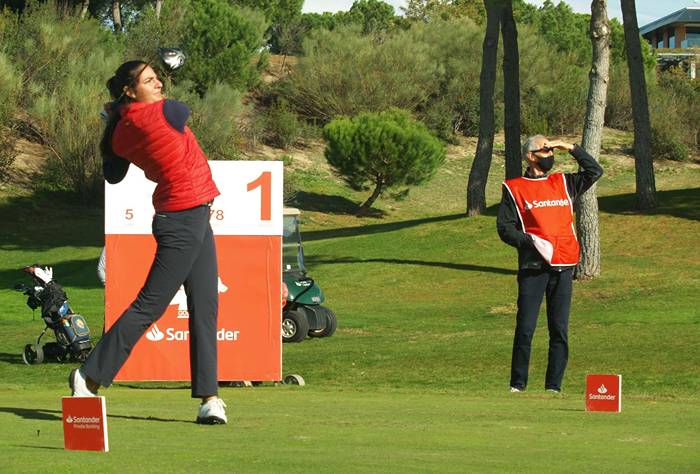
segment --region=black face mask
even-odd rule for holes
[[[547,172],[551,170],[554,164],[554,156],[552,155],[553,156],[543,157],[538,157],[538,162],[539,167],[543,172]]]

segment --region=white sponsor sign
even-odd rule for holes
[[[282,235],[282,212],[283,200],[282,196],[283,164],[279,161],[209,161],[214,180],[221,194],[215,200],[211,210],[211,223],[214,233],[218,235]],[[114,185],[106,184],[105,195],[105,234],[147,235],[152,233],[152,219],[155,211],[152,205],[152,194],[157,184],[148,180],[140,169],[132,165],[123,181]]]

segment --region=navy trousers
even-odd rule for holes
[[[153,234],[157,242],[156,254],[147,278],[136,299],[104,335],[82,366],[83,373],[103,387],[108,387],[127,359],[133,347],[148,328],[161,317],[182,284],[186,292],[189,315],[189,340],[192,393],[193,398],[213,396],[218,394],[216,337],[218,306],[218,276],[215,243],[209,220],[210,206],[203,205],[194,208],[175,212],[156,212],[153,221]]]
[[[548,364],[545,379],[545,389],[560,390],[562,381],[568,358],[568,325],[572,294],[573,267],[560,271],[548,268],[539,270],[519,270],[518,275],[518,307],[512,357],[510,386],[523,390],[527,387],[531,344],[535,330],[539,311],[543,297],[546,295],[546,307],[549,336]]]

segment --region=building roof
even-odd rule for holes
[[[694,22],[700,23],[700,7],[686,7],[648,24],[640,28],[640,34],[644,35],[645,34],[667,25],[678,23],[683,23]]]

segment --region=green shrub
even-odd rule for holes
[[[13,67],[4,53],[0,52],[0,182],[5,179],[8,171],[14,162],[16,154],[11,137],[15,122],[13,117],[16,111],[17,99],[21,90],[22,78],[18,71]]]
[[[652,126],[651,133],[651,148],[653,159],[663,159],[677,161],[687,161],[689,157],[688,147],[682,141],[677,131],[674,131],[674,126],[663,125],[659,126]]]
[[[233,2],[225,0],[170,0],[163,3],[160,18],[156,17],[153,5],[144,5],[134,21],[129,24],[127,33],[123,36],[125,43],[125,59],[139,59],[151,61],[156,65],[160,64],[156,55],[157,48],[165,46],[181,47],[187,56],[186,66],[172,74],[166,71],[158,71],[168,87],[173,82],[189,80],[195,84],[197,92],[201,95],[214,83],[226,83],[238,90],[243,90],[258,83],[260,71],[266,67],[267,54],[259,51],[265,40],[265,34],[268,24],[264,14],[282,15],[286,9],[294,9],[295,5],[282,5],[277,2],[268,2],[263,6],[259,1]],[[301,0],[291,0],[296,4]],[[241,8],[246,5],[252,8]]]
[[[286,149],[297,142],[301,137],[303,131],[303,127],[296,114],[289,107],[285,100],[281,100],[275,103],[265,112],[264,119],[265,140],[273,146]]]
[[[396,31],[384,36],[363,35],[358,29],[338,27],[331,31],[319,30],[304,43],[305,54],[279,91],[301,115],[326,123],[337,115],[352,116],[365,111],[376,112],[396,107],[411,111],[443,140],[452,140],[455,134],[477,135],[479,127],[480,111],[479,96],[483,30],[469,19],[463,17],[446,20],[433,19],[426,23],[416,23],[407,31]],[[519,28],[521,105],[521,126],[524,133],[551,133],[562,134],[579,132],[583,124],[588,86],[588,68],[575,66],[572,53],[558,52],[534,29],[525,25]],[[503,121],[503,81],[501,63],[499,58],[494,100],[497,130]]]
[[[456,145],[455,135],[460,129],[461,124],[459,120],[456,120],[454,106],[447,98],[443,99],[436,99],[428,102],[420,112],[420,117],[423,123],[441,139]]]
[[[105,66],[105,57],[98,51],[90,53],[70,67],[74,73],[71,79],[62,83],[60,88],[38,94],[32,98],[32,102],[28,112],[40,133],[43,143],[50,148],[49,162],[58,172],[59,182],[55,184],[73,189],[87,201],[91,200],[102,191],[101,159],[98,144],[103,128],[99,113],[105,98],[103,79],[109,72],[105,70],[91,74],[82,74],[78,69],[84,67],[88,71],[98,71]],[[118,62],[115,56],[113,64]]]
[[[371,35],[364,36],[357,28],[343,27],[332,31],[318,30],[304,44],[305,55],[301,57],[293,72],[282,84],[281,93],[303,117],[324,124],[339,115],[353,116],[361,112],[380,111],[395,107],[412,110],[425,103],[436,88],[435,76],[439,73],[437,62],[430,57],[430,48],[414,40],[409,34],[404,32],[389,36],[382,41]]]
[[[0,128],[0,184],[8,178],[8,172],[14,162],[17,155],[13,144],[14,142],[9,135],[6,129]]]
[[[658,86],[652,90],[651,106],[652,112],[652,120],[658,125],[662,123],[668,127],[672,127],[678,138],[689,149],[696,153],[700,152],[700,81],[690,79],[688,73],[680,68],[674,68],[666,72],[659,74]]]
[[[15,32],[18,25],[18,17],[9,9],[0,9],[0,51],[8,54],[12,52],[13,43],[12,41],[15,36]]]
[[[72,79],[90,75],[99,77],[105,92],[104,83],[113,73],[120,61],[123,49],[119,39],[108,31],[96,20],[82,20],[72,15],[58,15],[52,2],[43,3],[31,2],[22,15],[18,27],[8,46],[12,50],[11,57],[17,69],[23,71],[23,79],[28,87],[22,97],[21,105],[28,105],[37,92],[59,89]],[[89,70],[88,57],[92,53],[104,56],[105,60],[94,70]]]
[[[547,118],[548,132],[560,135],[575,133],[582,129],[584,121],[589,83],[585,69],[572,66],[564,66],[553,72],[555,81],[542,91],[538,101],[539,112]]]
[[[0,52],[0,127],[5,126],[9,126],[17,107],[18,98],[21,90],[22,82],[22,77],[18,70],[13,66],[9,59],[4,53]]]
[[[649,111],[652,128],[651,143],[654,158],[668,159],[678,161],[688,160],[691,152],[698,153],[698,135],[700,131],[700,85],[695,81],[691,81],[686,73],[680,69],[674,68],[670,70],[654,75],[648,84]]]
[[[236,144],[238,139],[238,128],[237,121],[243,109],[241,101],[242,94],[229,85],[220,83],[212,85],[201,98],[196,91],[193,83],[186,81],[174,87],[173,92],[173,97],[187,104],[192,112],[188,123],[203,150],[207,155],[209,159],[219,160],[236,159],[238,155]]]
[[[360,207],[358,214],[366,214],[376,199],[385,191],[398,186],[407,186],[420,184],[430,179],[435,173],[445,157],[445,149],[441,142],[430,133],[425,125],[413,119],[407,111],[396,109],[378,113],[363,113],[351,118],[337,118],[324,127],[323,135],[327,143],[325,154],[327,161],[349,186],[356,190],[367,190],[371,184],[374,188],[373,193]]]
[[[627,66],[623,63],[611,65],[610,72],[610,77],[607,94],[607,104],[605,112],[605,122],[606,126],[622,130],[632,131],[634,126]]]
[[[284,165],[283,194],[283,200],[286,205],[294,205],[300,188],[299,181],[296,174],[291,169],[293,162],[293,157],[289,155],[285,155],[281,157]]]
[[[133,23],[129,25],[128,32],[124,37],[125,45],[125,53],[124,60],[138,59],[152,62],[154,65],[158,65],[157,51],[158,47],[181,47],[185,36],[185,22],[190,4],[190,0],[165,1],[162,7],[160,17],[156,17],[155,10],[152,5],[146,5]],[[188,57],[187,63],[188,67],[192,60]]]
[[[233,6],[226,0],[200,0],[191,3],[184,21],[183,47],[188,57],[187,65],[182,71],[181,78],[192,80],[198,93],[202,94],[215,83],[225,83],[239,90],[247,89],[258,82],[260,69],[265,64],[254,60],[264,43],[264,34],[268,25],[262,12]]]
[[[427,45],[430,50],[430,56],[438,62],[438,72],[432,80],[435,84],[432,95],[424,106],[418,108],[417,113],[418,117],[443,140],[451,140],[455,134],[474,135],[478,134],[480,113],[479,108],[480,69],[482,52],[483,31],[467,18],[459,18],[445,21],[437,19],[425,24],[418,24],[412,27],[409,34],[416,42]],[[497,83],[497,89],[502,90],[502,80]],[[498,117],[496,125],[502,124],[502,117]],[[497,91],[497,103],[501,97]]]
[[[674,69],[664,72],[647,74],[647,84],[649,111],[652,128],[651,140],[654,157],[681,161],[688,159],[690,152],[700,152],[700,83],[689,79],[688,74],[681,69]],[[606,125],[613,128],[632,131],[634,127],[627,69],[626,64],[612,66],[605,120]]]
[[[380,0],[355,0],[352,5],[347,14],[339,13],[340,20],[348,23],[361,25],[364,34],[389,30],[394,24],[394,6]]]
[[[521,113],[521,131],[524,135],[543,134],[572,134],[581,130],[585,114],[588,85],[587,69],[574,65],[575,59],[571,54],[559,52],[547,43],[541,35],[526,25],[519,26]]]
[[[123,51],[116,39],[97,20],[82,20],[67,14],[57,15],[54,4],[30,3],[24,12],[15,35],[9,39],[12,44],[12,59],[17,69],[24,71],[23,79],[25,86],[20,96],[20,105],[27,111],[27,123],[50,150],[47,166],[52,170],[55,186],[72,189],[86,201],[93,201],[102,191],[101,160],[98,150],[98,144],[103,128],[99,113],[108,97],[104,83],[120,63]]]

